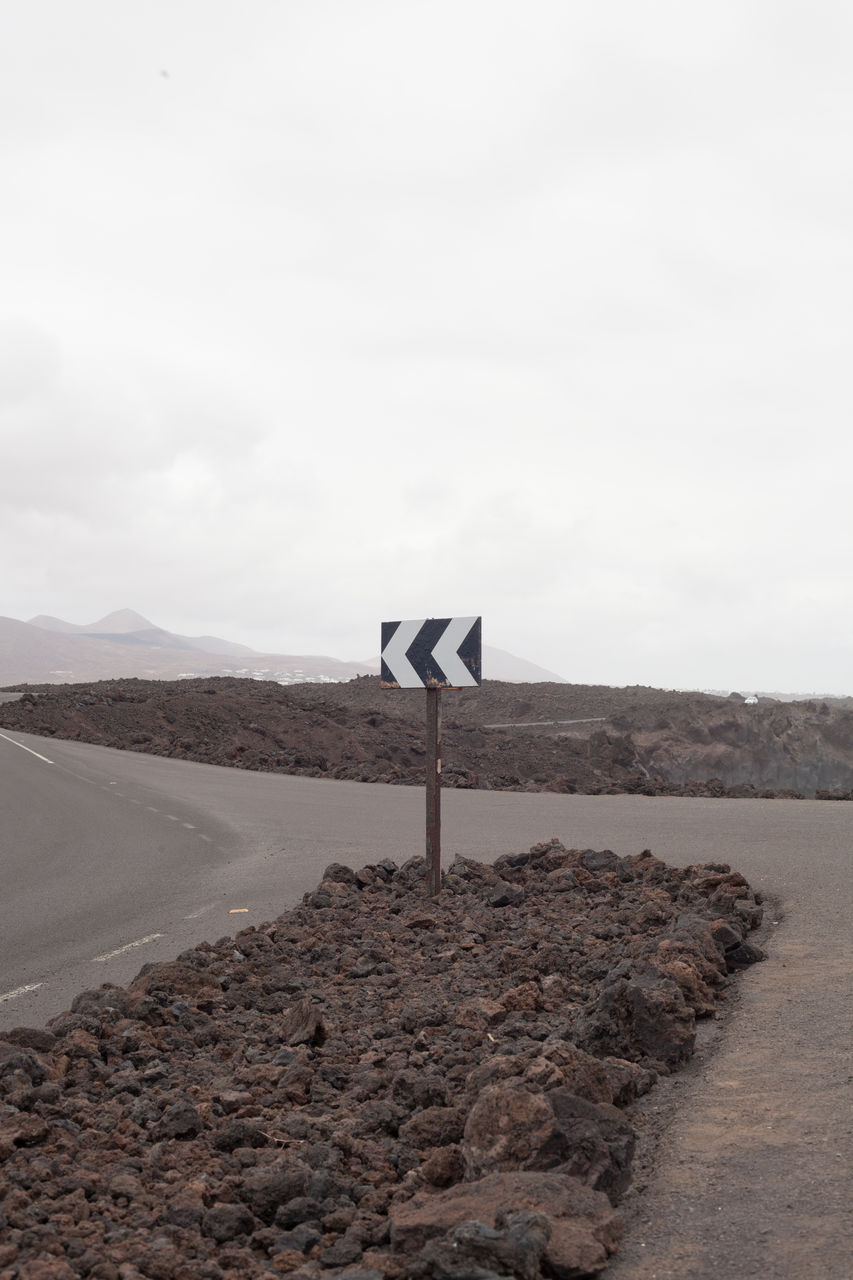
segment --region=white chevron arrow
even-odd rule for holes
[[[417,619],[401,622],[383,651],[382,657],[398,684],[402,686],[422,686],[423,682],[407,657],[407,651],[423,625],[423,619]]]
[[[464,618],[452,618],[440,639],[434,646],[432,652],[433,657],[445,673],[448,683],[453,686],[475,686],[477,682],[461,659],[458,651],[477,620],[476,616]]]

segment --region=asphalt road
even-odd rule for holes
[[[425,800],[421,789],[259,774],[14,733],[0,735],[0,868],[4,890],[0,904],[0,1026],[40,1023],[67,1006],[76,992],[104,981],[126,982],[146,960],[168,958],[203,938],[214,940],[246,924],[272,919],[315,885],[326,864],[338,860],[356,866],[388,856],[400,861],[424,851]],[[822,802],[578,796],[444,791],[442,831],[444,865],[457,853],[487,860],[555,835],[569,845],[637,852],[646,847],[670,862],[726,860],[744,872],[755,886],[784,896],[823,894],[831,905],[850,893],[843,861],[853,842],[853,807]]]
[[[661,1089],[648,1128],[666,1136],[645,1183],[639,1182],[626,1207],[632,1227],[610,1272],[616,1280],[706,1279],[752,1275],[798,1280],[847,1276],[851,1247],[850,1196],[851,865],[853,805],[827,802],[576,796],[448,791],[443,794],[444,865],[457,853],[487,860],[556,835],[567,845],[635,853],[647,847],[668,862],[727,861],[769,897],[769,961],[742,975],[732,1013],[710,1034],[716,1045]],[[104,981],[126,983],[146,960],[172,958],[186,947],[274,917],[312,887],[331,860],[356,866],[388,855],[398,861],[423,852],[425,802],[422,790],[257,774],[2,732],[0,752],[0,1028],[39,1024],[68,1006],[75,993]]]

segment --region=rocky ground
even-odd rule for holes
[[[763,957],[749,935],[761,923],[761,903],[741,876],[720,863],[673,869],[646,852],[623,860],[606,851],[567,850],[554,840],[488,865],[457,859],[436,899],[425,897],[423,859],[351,869],[333,865],[300,907],[235,937],[200,943],[170,963],[145,966],[127,989],[107,986],[83,994],[44,1030],[18,1028],[0,1041],[0,1280],[250,1280],[264,1276],[489,1280],[597,1275],[619,1245],[618,1203],[630,1181],[640,1096],[690,1057],[698,1019],[713,1017],[736,970]]]
[[[853,797],[853,708],[844,701],[745,704],[739,694],[728,698],[650,689],[486,681],[481,688],[448,692],[443,697],[443,786],[594,793],[635,792],[653,795]],[[418,784],[424,781],[425,711],[422,691],[383,691],[376,676],[338,684],[289,686],[232,677],[172,681],[116,680],[87,685],[19,686],[22,698],[0,704],[0,727],[234,767],[355,780]]]

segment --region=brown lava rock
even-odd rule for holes
[[[443,785],[457,788],[753,798],[815,794],[820,798],[849,799],[853,794],[853,707],[848,700],[790,702],[762,699],[759,706],[746,706],[742,698],[634,687],[620,688],[549,683],[527,684],[485,680],[482,687],[450,693],[444,702]],[[20,700],[0,703],[0,726],[130,750],[252,770],[395,784],[423,784],[425,755],[422,692],[413,690],[382,691],[377,676],[337,683],[290,685],[233,676],[172,680],[117,679],[70,685],[19,686]]]
[[[432,1277],[467,1274],[565,1277],[595,1274],[616,1247],[620,1227],[616,1205],[631,1176],[633,1102],[690,1052],[695,1018],[710,1015],[730,973],[761,954],[747,939],[762,911],[748,884],[723,864],[673,869],[647,853],[623,860],[606,851],[570,850],[553,840],[486,865],[460,859],[447,870],[439,898],[425,898],[423,859],[345,874],[335,865],[299,908],[230,939],[200,943],[170,963],[147,965],[128,987],[84,992],[45,1030],[18,1028],[0,1042],[0,1280],[248,1280],[273,1276]]]

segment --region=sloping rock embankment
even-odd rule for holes
[[[481,688],[449,692],[443,702],[443,784],[450,788],[744,798],[803,797],[846,799],[853,794],[853,709],[810,702],[745,706],[743,700],[657,690],[555,685],[515,685],[489,680]],[[91,685],[18,686],[16,701],[0,702],[0,725],[8,729],[238,768],[346,780],[423,785],[425,759],[423,690],[382,691],[375,676],[335,684],[282,686],[274,682],[238,678],[101,681]]]
[[[712,1016],[735,970],[764,957],[748,936],[761,920],[760,898],[725,864],[671,868],[647,852],[623,859],[607,851],[569,850],[554,840],[488,865],[459,859],[447,870],[439,898],[425,898],[423,859],[351,869],[334,864],[300,906],[273,921],[186,951],[171,963],[147,965],[126,989],[108,985],[82,994],[45,1029],[17,1028],[0,1041],[0,1280],[247,1280],[284,1275],[372,1280],[574,1278],[598,1274],[617,1247],[621,1228],[617,1205],[631,1178],[635,1100],[692,1054],[696,1019]]]

